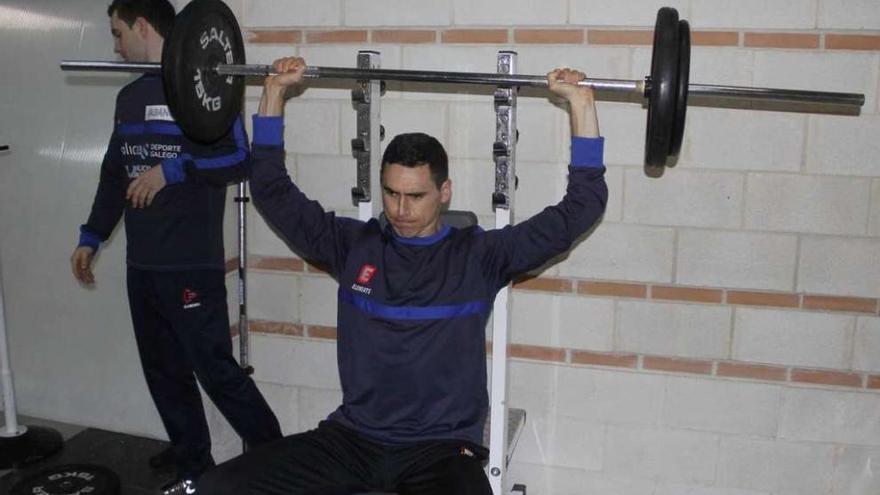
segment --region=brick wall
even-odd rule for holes
[[[528,409],[529,419],[510,476],[537,494],[865,495],[880,492],[880,478],[870,470],[880,453],[880,189],[878,86],[880,59],[880,5],[870,0],[685,0],[667,2],[690,21],[693,33],[692,82],[865,93],[866,103],[858,118],[691,107],[680,161],[659,179],[647,177],[641,168],[645,112],[635,104],[600,102],[599,124],[606,139],[610,201],[604,221],[561,260],[518,282],[513,294],[510,404]],[[542,74],[558,65],[576,66],[599,78],[641,79],[648,72],[653,21],[659,1],[547,0],[464,1],[343,0],[321,1],[242,0],[237,5],[251,63],[266,63],[281,55],[298,54],[315,66],[354,66],[358,48],[380,50],[383,67],[492,72],[497,50],[516,49],[520,72]],[[254,211],[250,212],[250,310],[255,375],[290,433],[311,427],[339,403],[335,366],[335,282],[295,257]],[[453,208],[475,210],[484,226],[491,227],[493,111],[489,90],[391,84],[381,103],[387,135],[416,130],[432,133],[446,145],[452,162]],[[348,142],[354,135],[355,117],[345,85],[321,82],[287,105],[286,138],[290,173],[310,196],[345,215],[356,215],[348,194],[355,175]],[[562,196],[568,133],[565,112],[534,91],[520,99],[517,219],[525,218]],[[248,88],[247,114],[256,110],[260,86]],[[218,455],[232,443],[219,441]]]

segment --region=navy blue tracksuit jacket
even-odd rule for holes
[[[604,139],[575,138],[572,142],[572,157],[567,191],[562,201],[520,224],[486,232],[478,227],[457,229],[445,226],[435,235],[424,238],[400,238],[390,226],[383,229],[375,218],[367,222],[337,217],[309,199],[289,180],[284,161],[282,117],[254,117],[251,187],[253,197],[265,218],[305,257],[324,265],[338,281],[338,363],[344,403],[328,418],[385,444],[402,444],[416,441],[456,439],[481,445],[483,427],[488,410],[485,328],[496,293],[517,275],[537,267],[565,251],[598,220],[604,211],[607,195],[602,158]]]

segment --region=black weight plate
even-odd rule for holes
[[[664,166],[670,150],[676,106],[676,99],[679,58],[679,22],[677,10],[669,7],[663,7],[658,12],[655,26],[651,68],[645,148],[645,165],[660,167]]]
[[[243,76],[221,76],[212,69],[219,64],[243,64],[245,59],[243,43],[239,26],[232,11],[221,0],[193,0],[176,16],[173,27],[164,47],[162,61],[164,89],[169,108],[181,129],[192,140],[206,143],[218,140],[230,129],[234,121],[240,115],[245,83]]]
[[[685,126],[687,107],[687,99],[689,87],[689,67],[691,46],[689,25],[686,20],[679,20],[679,41],[680,45],[679,54],[678,73],[675,116],[673,124],[672,139],[669,154],[674,157],[678,156],[682,145]]]
[[[102,466],[85,464],[70,464],[51,467],[22,479],[11,488],[10,495],[74,495],[78,494],[99,495],[118,495],[120,487],[120,480],[114,472]]]

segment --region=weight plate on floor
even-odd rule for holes
[[[10,495],[118,495],[120,486],[120,480],[114,472],[102,466],[86,464],[70,464],[52,467],[26,477],[13,485],[10,491]]]

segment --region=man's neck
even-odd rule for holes
[[[148,44],[147,49],[147,54],[148,62],[155,63],[161,63],[162,59],[163,41],[164,41],[161,37],[156,41],[152,41]]]

